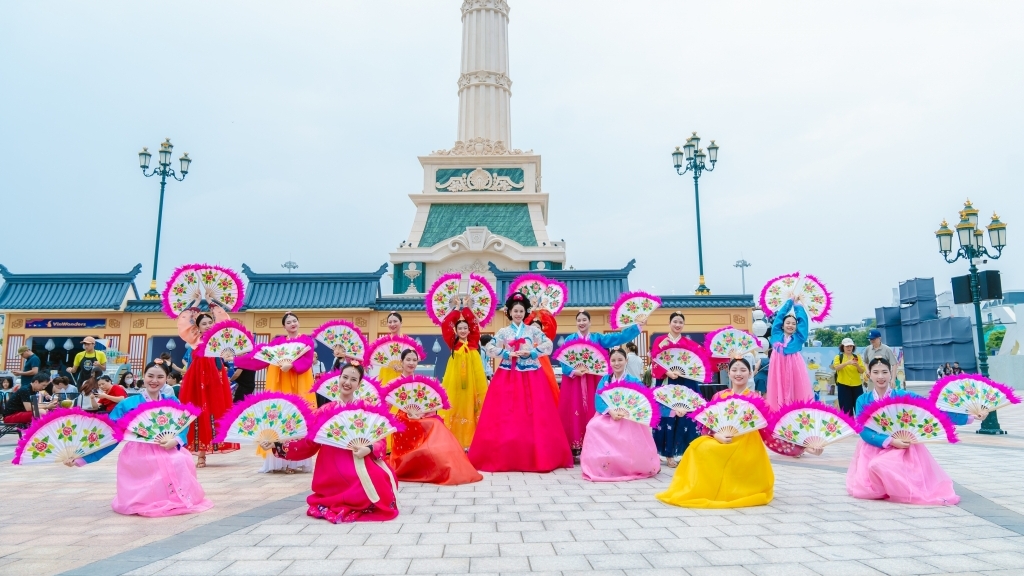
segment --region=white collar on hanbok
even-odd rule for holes
[[[891,384],[887,389],[885,394],[881,397],[879,397],[876,390],[872,384],[871,393],[873,397],[874,401],[876,401],[889,396],[892,391]]]

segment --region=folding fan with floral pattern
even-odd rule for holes
[[[577,371],[583,371],[590,374],[601,375],[607,374],[609,370],[609,355],[602,347],[587,340],[573,340],[567,342],[557,349],[551,356],[554,360],[566,365]]]
[[[234,405],[218,422],[218,432],[215,442],[220,443],[229,442],[285,442],[306,437],[313,417],[307,402],[299,396],[274,392],[265,392],[249,396],[243,401]]]
[[[203,334],[196,349],[198,355],[217,358],[227,354],[231,356],[243,356],[253,351],[256,345],[254,337],[242,323],[232,320],[228,320],[214,324]]]
[[[708,333],[705,339],[705,348],[713,358],[725,359],[741,357],[746,354],[753,353],[760,349],[760,344],[757,337],[745,331],[731,326]]]
[[[252,354],[253,359],[272,365],[279,366],[286,362],[293,363],[302,356],[311,350],[310,346],[300,341],[294,341],[277,344],[261,344],[256,347],[256,351]]]
[[[334,370],[323,374],[317,379],[311,391],[333,401],[339,401],[341,397],[340,371]],[[375,380],[365,376],[354,393],[355,400],[360,400],[372,405],[377,405],[381,403],[381,385]]]
[[[518,291],[524,294],[531,303],[531,307],[545,309],[555,315],[560,313],[568,301],[568,287],[563,283],[536,273],[529,273],[516,277],[509,286],[508,295]]]
[[[823,283],[813,275],[802,275],[799,271],[772,279],[763,287],[760,297],[760,307],[766,314],[773,315],[781,308],[794,292],[802,295],[802,303],[810,319],[816,322],[821,322],[828,316],[832,303],[832,296]]]
[[[419,413],[424,414],[450,408],[448,397],[441,383],[434,379],[423,376],[413,375],[397,379],[382,388],[382,393],[388,405],[408,413]]]
[[[954,425],[945,414],[934,406],[929,400],[917,396],[904,395],[900,396],[890,396],[873,402],[864,408],[857,418],[857,423],[863,427],[885,435],[911,443],[934,442],[945,442],[954,443],[958,441]]]
[[[443,323],[443,319],[454,309],[459,307],[457,303],[453,309],[453,299],[461,295],[469,298],[468,306],[473,313],[480,326],[486,326],[493,318],[496,305],[496,294],[486,278],[478,274],[472,273],[465,277],[459,273],[450,273],[440,276],[426,293],[425,304],[427,314],[434,323],[439,326]]]
[[[652,361],[667,370],[674,370],[682,374],[685,378],[701,382],[707,382],[711,379],[712,369],[710,359],[702,348],[695,350],[693,345],[684,344],[685,338],[676,343],[667,345],[657,354],[653,356]]]
[[[956,413],[968,414],[980,419],[981,414],[993,411],[1008,405],[1020,403],[1020,400],[1013,389],[984,377],[976,374],[948,375],[936,382],[932,389],[930,398],[939,410]]]
[[[681,415],[694,411],[704,406],[707,402],[702,396],[684,385],[669,384],[657,387],[653,391],[653,395],[657,402],[667,407]]]
[[[609,322],[612,329],[617,330],[625,328],[648,318],[661,306],[662,302],[660,298],[652,294],[640,291],[622,293],[613,304],[609,316]]]
[[[166,436],[179,436],[201,413],[200,409],[190,404],[182,404],[175,400],[166,399],[155,401],[145,402],[128,412],[118,421],[118,425],[123,429],[125,441],[157,444]]]
[[[189,264],[176,269],[167,284],[162,296],[163,310],[170,318],[176,318],[184,311],[199,304],[202,300],[219,305],[228,311],[239,311],[244,301],[244,286],[239,276],[231,269],[219,266],[206,264]]]
[[[619,410],[624,412],[625,418],[650,427],[657,427],[660,417],[660,411],[655,408],[655,401],[651,391],[642,385],[628,382],[621,382],[607,385],[597,393],[607,405],[610,411]]]
[[[860,428],[852,418],[835,408],[818,402],[805,401],[782,406],[777,413],[773,414],[769,427],[776,438],[808,448],[819,449],[847,437],[856,435]]]
[[[404,426],[390,413],[387,407],[369,405],[362,402],[357,402],[350,404],[336,404],[324,407],[318,412],[316,424],[311,428],[308,437],[317,443],[353,451],[363,447],[370,447],[395,432],[403,430]]]
[[[759,397],[753,396],[730,395],[710,402],[700,409],[690,414],[690,418],[716,433],[722,433],[736,436],[764,428],[768,425],[767,417],[769,410],[767,406]]]
[[[14,452],[13,465],[54,464],[66,464],[118,443],[122,438],[120,428],[105,416],[90,414],[79,408],[71,409],[56,409],[35,420],[27,430],[23,431]]]
[[[362,361],[368,346],[368,341],[366,337],[356,325],[346,320],[339,319],[326,322],[313,331],[312,337],[332,350],[336,347],[340,347],[345,357]]]
[[[397,336],[388,334],[380,337],[370,344],[365,358],[366,368],[366,375],[375,379],[379,378],[381,368],[387,366],[399,373],[401,369],[400,361],[402,350],[413,349],[421,360],[426,357],[424,350],[415,340],[407,336]]]

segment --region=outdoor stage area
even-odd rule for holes
[[[266,575],[501,574],[733,575],[1024,574],[1024,405],[1003,408],[998,415],[1009,436],[975,435],[976,424],[960,428],[960,444],[932,444],[929,449],[954,481],[962,502],[956,507],[929,507],[852,499],[846,494],[844,478],[856,442],[849,439],[828,448],[823,457],[789,458],[771,455],[776,478],[774,501],[768,506],[727,510],[696,510],[666,506],[652,497],[669,483],[671,469],[650,480],[604,484],[582,481],[579,468],[548,474],[485,474],[482,483],[453,487],[404,483],[400,486],[400,515],[392,522],[334,525],[304,516],[311,475],[262,475],[253,448],[210,459],[198,475],[215,507],[203,514],[156,519],[117,515],[109,508],[115,485],[115,456],[77,470],[58,466],[10,466],[16,437],[0,438],[0,482],[4,495],[0,515],[0,574],[35,576],[50,574],[129,575]]]

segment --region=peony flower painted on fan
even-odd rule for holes
[[[155,418],[155,422],[158,427],[165,427],[170,423],[170,419],[169,415],[165,414],[162,411],[157,414]]]
[[[201,274],[202,282],[208,284],[213,284],[215,280],[217,275],[215,270],[210,269],[204,269]]]
[[[717,414],[707,412],[702,415],[703,422],[706,427],[712,430],[716,430],[719,425],[719,420]]]
[[[179,283],[173,286],[171,291],[172,295],[177,296],[181,296],[185,294],[187,290],[185,286]]]
[[[884,414],[878,414],[871,416],[876,425],[880,427],[883,432],[890,432],[893,428],[893,424],[891,420],[888,415]]]
[[[403,405],[407,404],[410,398],[410,396],[407,391],[403,389],[397,393],[396,398],[402,406]]]
[[[130,431],[136,436],[143,438],[151,438],[151,431],[140,423],[135,425]]]
[[[933,438],[938,436],[941,431],[941,427],[936,420],[930,417],[925,417],[922,422],[918,427],[919,434],[924,438]]]
[[[32,459],[43,457],[50,455],[53,451],[53,447],[49,439],[49,435],[42,438],[33,438],[29,445],[29,449]]]
[[[826,438],[831,438],[838,435],[842,432],[840,421],[835,417],[833,416],[828,419],[823,421],[823,431]]]
[[[71,440],[77,428],[77,425],[72,423],[70,419],[64,422],[59,428],[57,438],[62,441],[67,441]]]
[[[749,428],[754,429],[757,424],[756,410],[754,408],[750,408],[743,411],[740,419],[741,425],[745,428]]]
[[[239,418],[239,428],[244,433],[251,436],[254,432],[258,425],[258,421],[257,420],[252,412],[246,412]]]
[[[1002,402],[1003,396],[1001,392],[994,389],[989,391],[986,395],[986,402],[990,405],[996,405]]]
[[[784,439],[790,442],[796,443],[801,432],[793,430],[793,424],[787,424],[781,428],[781,429],[777,434],[781,435]]]
[[[810,412],[801,412],[797,414],[797,422],[801,430],[805,430],[813,428],[814,423]]]
[[[297,423],[294,416],[284,421],[283,426],[284,430],[290,433],[294,432],[297,428]]]
[[[341,439],[344,435],[344,431],[341,425],[335,422],[331,422],[325,435],[330,439],[337,441]]]
[[[966,397],[970,398],[974,398],[978,395],[977,388],[972,384],[967,384],[962,387],[963,392]]]
[[[955,392],[948,390],[944,390],[942,394],[942,400],[950,406],[959,407],[964,400],[962,397]]]
[[[102,440],[106,437],[102,432],[99,427],[95,427],[90,430],[82,437],[81,442],[86,448],[94,448],[99,446]]]
[[[349,429],[356,432],[363,432],[366,430],[367,424],[365,417],[361,414],[357,414],[352,417],[350,421]]]
[[[902,409],[897,411],[897,420],[901,427],[902,428],[917,427],[917,415],[912,409]]]
[[[737,402],[731,401],[726,404],[725,409],[725,414],[730,417],[733,417],[739,412]]]
[[[275,403],[276,404],[271,404],[265,414],[265,418],[269,426],[270,425],[274,425],[281,415],[281,409],[280,405]]]

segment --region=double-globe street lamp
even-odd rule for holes
[[[164,201],[165,188],[168,176],[178,181],[183,181],[188,172],[191,160],[186,152],[179,158],[181,178],[170,168],[173,146],[168,137],[160,146],[158,161],[159,167],[155,167],[150,174],[146,172],[149,168],[152,155],[145,146],[139,154],[140,166],[145,177],[160,176],[160,195],[154,254],[153,274],[150,289],[143,297],[148,300],[157,300],[161,297],[157,289],[157,270],[162,221],[162,213]]]
[[[699,146],[700,139],[694,131],[691,137],[687,139],[682,151],[678,146],[672,154],[674,167],[679,175],[683,175],[689,172],[693,173],[695,196],[699,267],[699,285],[695,291],[696,295],[707,296],[712,293],[705,283],[703,264],[698,182],[701,175],[704,171],[713,171],[717,158],[718,147],[713,139],[708,147],[707,154]],[[710,166],[705,165],[705,159],[709,162]]]
[[[988,377],[988,363],[981,308],[981,295],[978,270],[975,261],[981,258],[999,259],[1002,250],[1006,245],[1006,224],[999,221],[998,215],[993,213],[991,222],[987,227],[990,243],[995,252],[989,252],[984,243],[985,234],[978,226],[978,212],[968,199],[960,213],[961,220],[956,224],[955,228],[960,247],[953,253],[952,241],[954,234],[944,219],[935,235],[939,242],[940,252],[948,263],[953,263],[962,258],[969,261],[970,278],[972,298],[975,311],[975,320],[977,333],[978,367],[982,376]],[[987,434],[1006,434],[1000,427],[996,413],[992,410],[982,423],[978,433]]]

